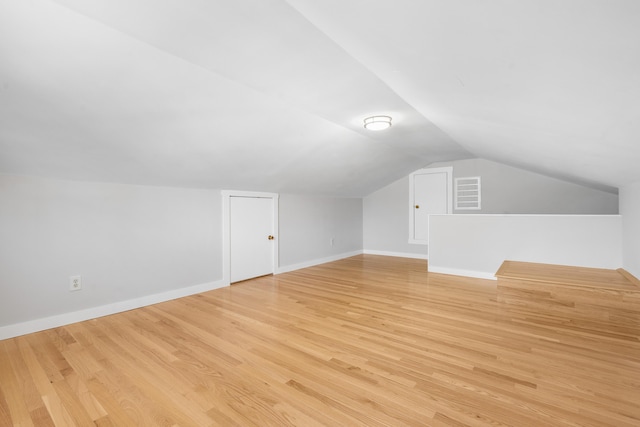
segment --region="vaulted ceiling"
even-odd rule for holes
[[[479,157],[610,190],[640,180],[640,3],[636,0],[232,0],[0,0],[0,172],[106,182],[353,196],[363,196],[419,168],[434,162]],[[376,114],[391,114],[394,125],[387,131],[373,132],[363,129],[363,118]]]

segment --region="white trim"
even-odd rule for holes
[[[280,274],[314,266],[343,259],[362,254],[364,252],[361,250],[356,250],[358,251],[349,252],[318,259],[302,262],[303,263],[294,264],[277,268],[275,274]]]
[[[474,218],[485,217],[599,217],[621,217],[621,214],[488,214],[480,213],[476,214],[456,213],[454,217],[465,217],[465,216]],[[431,216],[448,216],[448,214],[431,214]]]
[[[440,173],[445,173],[447,176],[447,214],[453,213],[453,166],[446,166],[448,167],[429,168],[425,168],[415,171],[409,175],[409,235],[408,244],[414,244],[427,245],[429,241],[421,240],[414,239],[415,208],[414,189],[414,179],[415,175],[431,174]]]
[[[118,302],[76,311],[4,326],[0,327],[0,340],[11,338],[18,336],[97,318],[172,300],[221,288],[226,286],[221,280],[218,281],[196,285]]]
[[[222,201],[222,217],[223,221],[222,240],[223,247],[222,252],[223,282],[226,286],[230,284],[231,269],[230,242],[230,197],[237,197],[264,198],[269,198],[273,199],[273,235],[275,236],[273,252],[272,270],[275,274],[279,265],[279,235],[278,224],[279,212],[278,208],[279,194],[275,193],[228,190],[221,191]]]
[[[476,271],[460,269],[453,268],[439,267],[428,265],[428,273],[435,273],[460,276],[475,278],[493,280],[497,280],[494,274],[495,273],[491,273]]]
[[[409,245],[410,244],[421,245],[426,246],[428,245],[428,241],[421,240],[417,240],[410,238],[408,240]]]
[[[279,198],[279,193],[261,192],[246,191],[226,190],[222,190],[221,193],[223,196],[230,197],[232,196],[237,197],[242,197],[265,198],[275,198],[275,199]]]
[[[417,259],[422,259],[427,260],[429,255],[425,254],[411,253],[398,252],[371,250],[366,249],[362,252],[365,254],[378,255],[384,256],[399,257]]]

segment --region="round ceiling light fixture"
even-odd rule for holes
[[[388,129],[391,125],[392,118],[389,116],[382,115],[378,116],[372,116],[364,119],[364,127],[369,130],[378,131]]]

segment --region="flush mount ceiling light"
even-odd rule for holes
[[[364,127],[369,130],[376,131],[388,129],[391,125],[392,118],[389,116],[380,115],[382,116],[375,116],[369,117],[364,119]]]

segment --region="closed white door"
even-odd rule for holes
[[[274,273],[274,202],[273,198],[247,197],[230,197],[229,203],[230,211],[229,223],[230,241],[230,282],[236,282]]]
[[[414,239],[420,241],[428,241],[428,218],[430,214],[445,214],[449,212],[448,206],[449,202],[448,191],[448,186],[449,174],[444,173],[427,173],[414,175],[414,224]]]

